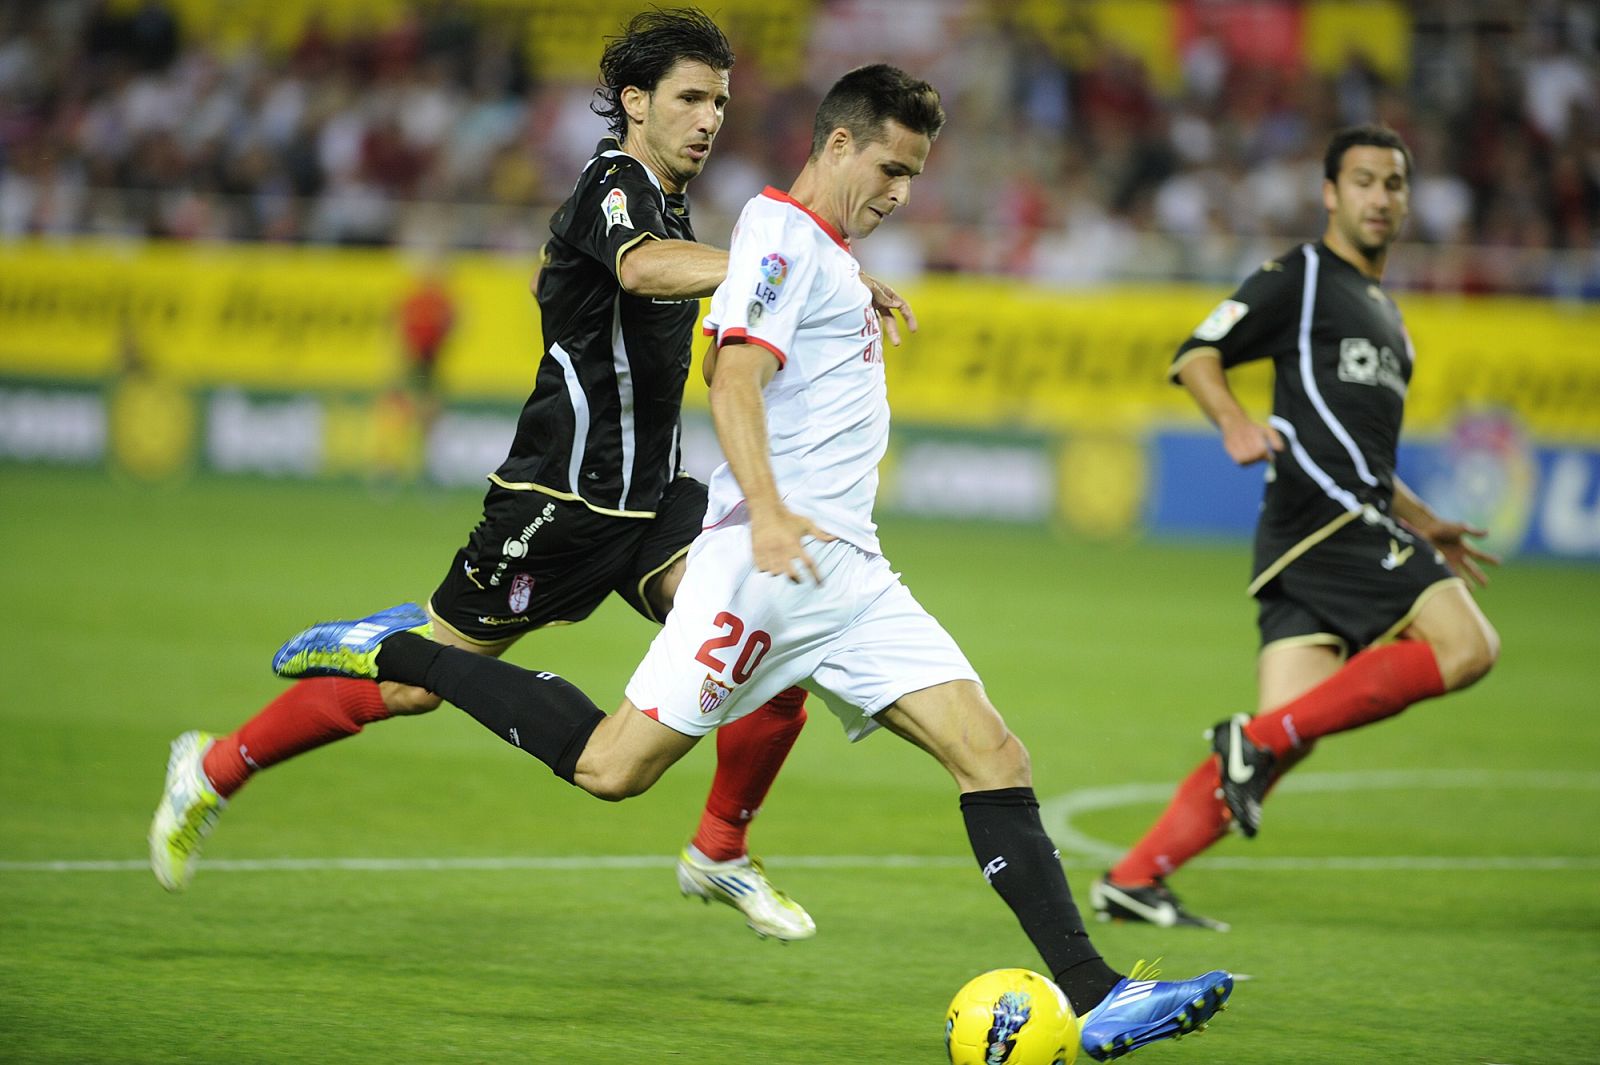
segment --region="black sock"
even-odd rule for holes
[[[380,679],[413,685],[431,691],[470,714],[489,730],[548,765],[560,778],[573,783],[577,761],[595,728],[606,715],[574,685],[553,673],[530,671],[497,659],[442,645],[414,633],[401,633],[384,640],[376,659]]]
[[[1121,977],[1104,962],[1090,940],[1060,864],[1059,854],[1041,825],[1038,803],[1031,788],[1022,787],[963,793],[959,800],[973,850],[985,878],[1012,910],[1047,965],[1052,976],[1080,1016],[1099,1003]]]

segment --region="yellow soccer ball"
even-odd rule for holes
[[[1073,1065],[1080,1043],[1078,1020],[1062,991],[1048,978],[1025,968],[991,970],[971,980],[954,996],[946,1016],[946,1046],[951,1065]]]

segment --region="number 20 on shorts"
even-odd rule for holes
[[[695,656],[696,660],[720,673],[726,672],[733,683],[742,684],[749,679],[771,646],[772,638],[766,631],[758,629],[750,631],[748,638],[744,637],[746,625],[740,618],[723,610],[714,619],[712,624],[725,631],[720,635],[714,636],[703,643]],[[731,671],[727,670],[726,662],[714,653],[741,643],[743,639],[743,643]]]

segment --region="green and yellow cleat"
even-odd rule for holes
[[[745,916],[747,925],[762,938],[772,937],[784,942],[810,938],[816,934],[815,923],[805,909],[769,881],[759,860],[752,857],[734,861],[712,861],[686,846],[680,854],[676,871],[680,890],[684,896],[720,902],[739,911]]]
[[[290,679],[328,676],[378,680],[376,660],[383,641],[402,632],[410,632],[432,639],[431,621],[422,607],[407,602],[359,620],[325,622],[310,627],[289,640],[274,655],[272,669],[278,676]]]
[[[227,803],[215,791],[202,768],[203,756],[216,737],[208,733],[190,730],[177,737],[171,745],[163,795],[152,819],[148,837],[152,872],[163,887],[170,892],[184,891],[193,875],[202,845]]]

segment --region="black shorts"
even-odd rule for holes
[[[1258,623],[1262,646],[1288,640],[1340,645],[1348,655],[1393,637],[1411,623],[1428,590],[1455,578],[1442,557],[1425,541],[1384,516],[1374,515],[1370,520],[1357,516],[1296,555],[1297,544],[1272,543],[1268,537],[1257,536],[1257,572],[1265,572],[1288,556],[1294,556],[1254,592],[1259,604]]]
[[[461,636],[475,643],[498,644],[545,625],[582,621],[613,591],[647,619],[659,622],[644,596],[645,584],[684,554],[701,529],[707,502],[706,486],[684,475],[668,484],[653,518],[627,518],[596,513],[583,504],[531,490],[512,490],[493,484],[485,497],[483,517],[429,601],[435,617]]]

